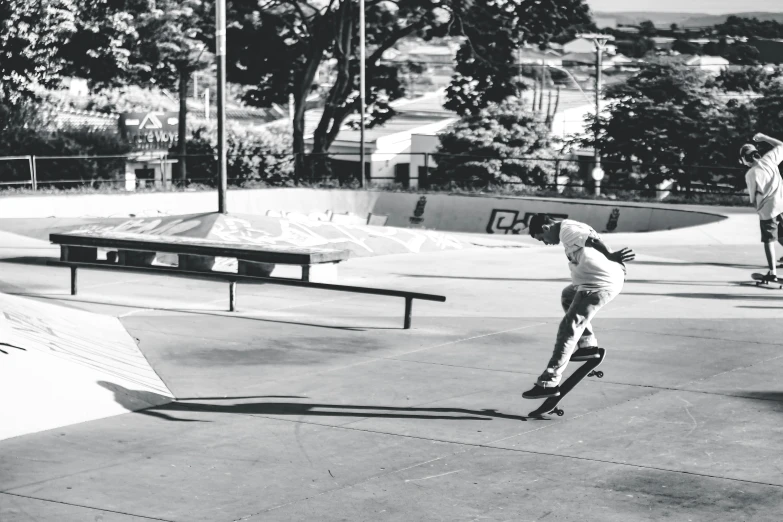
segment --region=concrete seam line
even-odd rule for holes
[[[50,503],[65,505],[85,509],[128,516],[135,517],[162,522],[177,522],[170,519],[166,519],[142,515],[102,508],[72,503],[56,500],[42,498],[8,492],[0,491],[0,495],[7,495],[27,499]]]

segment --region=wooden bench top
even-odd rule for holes
[[[189,255],[227,257],[256,262],[303,265],[343,261],[349,258],[350,252],[346,250],[264,244],[248,244],[187,237],[143,234],[123,232],[102,232],[85,231],[81,232],[61,233],[50,234],[49,238],[52,243],[69,246],[92,248],[114,248],[122,250],[147,251]]]

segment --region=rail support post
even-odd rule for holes
[[[231,313],[232,312],[236,311],[236,288],[237,284],[236,281],[230,281],[229,286],[230,309]]]
[[[71,277],[71,295],[77,295],[77,267],[73,266],[70,267]]]
[[[405,310],[404,325],[404,329],[410,329],[411,325],[412,303],[413,299],[410,297],[405,297]]]

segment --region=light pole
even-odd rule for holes
[[[365,188],[365,84],[366,80],[365,75],[365,4],[364,0],[359,0],[359,7],[360,55],[360,174],[360,187]]]
[[[226,121],[225,106],[226,96],[225,92],[226,80],[226,9],[225,0],[216,0],[216,47],[217,69],[217,120],[218,138],[217,142],[218,154],[218,212],[222,214],[227,213],[227,166],[226,143],[226,131],[225,127]]]
[[[604,176],[604,172],[601,166],[601,158],[599,148],[599,134],[598,125],[600,118],[600,101],[602,77],[602,54],[606,47],[607,41],[613,41],[614,37],[609,35],[590,33],[578,34],[577,37],[592,41],[595,47],[596,53],[596,59],[595,66],[596,70],[595,91],[595,120],[594,151],[595,165],[592,172],[592,176],[595,182],[595,195],[600,195],[600,183]]]

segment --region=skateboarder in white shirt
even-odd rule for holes
[[[617,296],[622,289],[625,277],[625,262],[635,259],[635,253],[627,247],[613,253],[602,241],[599,235],[589,225],[573,220],[556,221],[543,213],[532,216],[528,225],[531,236],[548,245],[563,244],[571,272],[572,282],[562,291],[561,304],[566,313],[559,326],[553,353],[545,371],[541,374],[533,388],[521,394],[525,398],[534,399],[560,396],[558,386],[569,360],[581,361],[598,357],[598,345],[590,322],[598,311]]]
[[[783,243],[783,181],[780,176],[779,165],[783,159],[783,142],[758,132],[752,139],[757,142],[762,140],[774,147],[762,156],[753,144],[744,144],[740,150],[740,164],[750,167],[745,177],[750,201],[755,207],[760,218],[761,239],[763,243],[769,269],[768,274],[764,277],[768,281],[778,282],[775,263],[775,241]]]

